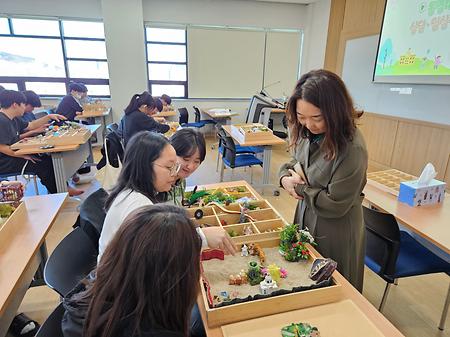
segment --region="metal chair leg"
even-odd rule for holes
[[[36,195],[39,195],[39,191],[37,183],[37,176],[35,175],[33,175],[34,186]]]
[[[398,278],[397,278],[395,279],[394,280],[394,285],[396,285],[397,287],[398,283]]]
[[[251,184],[253,184],[253,168],[254,167],[250,166],[251,173],[250,176],[251,180]]]
[[[440,322],[438,327],[440,331],[441,330],[444,330],[447,316],[449,306],[450,302],[450,284],[449,286],[446,299],[443,310],[441,316]]]
[[[391,283],[387,283],[385,289],[380,305],[378,310],[381,312],[383,311],[387,298],[388,294],[390,289]]]
[[[220,157],[220,151],[218,147],[217,161],[216,164],[216,172],[218,172],[219,163]]]
[[[222,160],[222,162],[220,174],[220,182],[223,182],[224,168],[224,164]]]

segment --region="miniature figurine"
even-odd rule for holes
[[[204,207],[205,206],[205,202],[204,202],[203,198],[199,198],[198,201],[199,208],[200,207]]]
[[[244,206],[241,206],[240,214],[239,223],[246,223],[247,221],[247,216],[248,208]],[[252,231],[251,235],[253,233]]]
[[[278,288],[277,284],[272,278],[270,275],[271,274],[267,274],[264,279],[264,280],[260,282],[260,291],[262,295],[269,295],[273,291]]]
[[[261,274],[261,269],[259,265],[256,261],[252,261],[250,262],[249,263],[249,268],[247,273],[248,281],[250,284],[251,286],[256,285],[262,281],[263,279],[262,275]]]
[[[279,282],[281,278],[281,274],[280,267],[274,264],[270,264],[267,269],[268,270],[268,274],[270,274],[270,275],[275,282]]]
[[[228,224],[226,220],[222,219],[221,218],[220,222],[222,226],[227,226]]]
[[[205,260],[215,259],[224,260],[224,251],[219,249],[206,249],[202,251],[201,256],[201,261],[207,261]]]
[[[280,268],[280,277],[283,278],[287,278],[288,274],[287,270],[284,268]]]
[[[244,244],[241,249],[241,256],[245,256],[246,257],[249,255],[248,248],[246,244]]]
[[[250,235],[254,234],[254,233],[251,227],[251,224],[247,224],[249,225],[245,225],[243,229],[243,234],[246,235]]]

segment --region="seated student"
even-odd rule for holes
[[[40,98],[35,92],[30,90],[27,90],[22,92],[26,98],[27,101],[25,105],[25,111],[22,117],[23,120],[27,122],[32,122],[30,121],[36,120],[36,118],[33,112],[34,109],[42,106],[40,99]]]
[[[88,95],[88,89],[84,83],[80,83],[79,81],[78,85],[79,84],[82,91],[81,92],[80,101],[79,99],[80,105],[81,106],[82,106],[89,103],[91,99]]]
[[[180,168],[174,148],[164,136],[152,132],[144,131],[133,136],[126,149],[121,171],[116,185],[112,190],[105,204],[105,208],[107,211],[99,241],[99,260],[108,244],[126,217],[134,210],[142,206],[155,204],[167,200],[167,195],[175,181]],[[197,230],[202,238],[205,247],[220,248],[230,253],[234,253],[235,248],[227,232],[219,227],[210,227]]]
[[[52,161],[49,156],[45,156],[17,155],[9,146],[19,141],[19,131],[22,130],[28,131],[38,129],[47,124],[52,120],[58,121],[66,118],[54,113],[28,123],[16,118],[22,116],[25,110],[26,97],[18,91],[8,90],[4,90],[0,95],[0,102],[1,106],[0,115],[0,145],[0,174],[17,173],[21,172],[26,164],[25,173],[37,174],[43,184],[48,189],[49,193],[56,193],[56,185]]]
[[[82,113],[83,111],[80,101],[83,96],[84,88],[78,83],[69,83],[69,94],[63,97],[63,98],[56,109],[56,113],[65,116],[68,120],[73,121],[77,115]]]
[[[170,139],[170,143],[175,149],[180,167],[175,185],[171,189],[168,194],[168,199],[181,206],[184,198],[184,193],[186,186],[186,180],[199,166],[204,161],[206,154],[206,148],[204,135],[196,130],[189,128],[182,128],[175,133]]]
[[[88,278],[79,283],[65,298],[63,304],[66,310],[62,320],[62,329],[64,337],[188,337],[193,331],[189,329],[191,312],[195,304],[199,289],[201,243],[192,222],[182,208],[166,204],[142,207],[131,213],[122,224],[106,249],[94,273]]]
[[[125,114],[122,118],[119,127],[119,134],[122,136],[125,147],[129,140],[137,133],[141,131],[151,131],[161,133],[165,133],[170,129],[169,125],[159,123],[152,117],[149,115],[155,110],[155,101],[151,95],[146,90],[142,93],[133,95],[129,104],[124,111]]]
[[[172,107],[171,104],[172,100],[171,97],[166,94],[164,94],[159,98],[162,103],[163,106],[163,110],[161,111],[173,111],[174,109],[173,105]]]

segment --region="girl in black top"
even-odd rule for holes
[[[158,204],[139,208],[127,217],[107,247],[96,269],[95,279],[91,278],[80,283],[64,300],[65,314],[61,324],[64,337],[186,337],[191,334],[189,330],[190,313],[195,303],[199,289],[201,241],[193,223],[181,207],[165,204]]]
[[[119,128],[119,134],[121,134],[124,141],[125,146],[130,138],[135,134],[141,131],[151,131],[164,134],[171,129],[169,125],[158,123],[154,118],[150,116],[154,110],[156,106],[155,100],[153,98],[146,90],[142,93],[133,95],[129,104],[124,112],[125,114],[122,118]]]

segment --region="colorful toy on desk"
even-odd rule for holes
[[[264,278],[261,272],[261,268],[259,264],[255,261],[250,261],[248,267],[248,273],[247,271],[248,282],[253,286],[259,284]]]
[[[291,325],[283,327],[281,330],[281,333],[282,337],[320,337],[320,334],[318,328],[312,326],[308,323],[292,323]]]
[[[229,285],[238,285],[247,284],[248,282],[248,277],[247,273],[243,270],[241,270],[241,272],[239,274],[235,275],[230,275],[229,278]]]
[[[245,257],[249,255],[248,248],[249,247],[245,244],[244,244],[241,249],[241,256]]]
[[[263,264],[265,263],[265,254],[259,244],[251,243],[253,244],[249,244],[249,254],[253,256],[258,256],[262,265]]]

